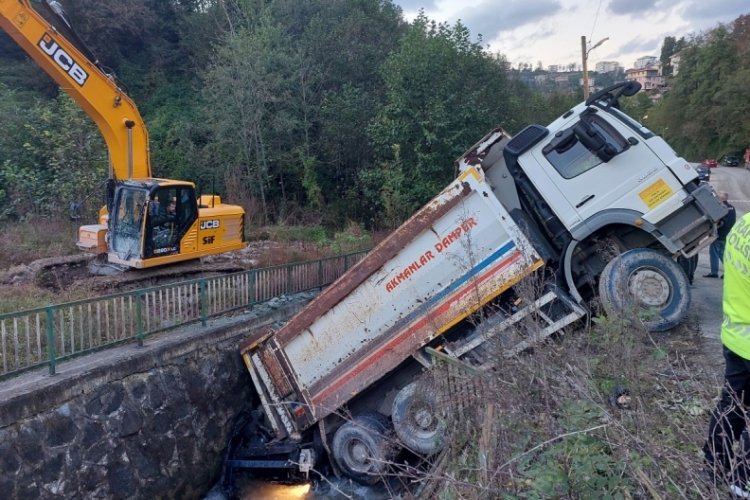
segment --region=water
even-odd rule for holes
[[[240,491],[239,498],[243,500],[333,500],[356,499],[381,500],[399,498],[400,496],[380,485],[366,486],[344,479],[325,479],[314,484],[310,483],[291,485],[281,484],[252,479],[238,478],[237,484]],[[217,484],[202,500],[226,500]]]

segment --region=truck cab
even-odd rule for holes
[[[636,248],[649,249],[670,258],[694,256],[715,237],[716,224],[726,212],[709,185],[700,183],[697,173],[687,161],[677,155],[663,139],[619,110],[618,99],[621,95],[632,95],[640,89],[638,82],[623,82],[598,92],[547,126],[531,125],[512,138],[500,129],[491,132],[457,162],[460,172],[480,165],[490,180],[496,195],[516,219],[546,251],[547,261],[560,272],[559,280],[579,302],[595,297],[602,272],[613,256]],[[663,328],[669,329],[677,323],[673,320],[664,323]],[[660,286],[671,288],[665,281]],[[679,307],[686,311],[687,303]]]

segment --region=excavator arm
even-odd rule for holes
[[[116,180],[151,177],[148,136],[143,120],[134,102],[118,87],[113,78],[104,73],[91,59],[86,57],[78,48],[64,37],[34,9],[28,0],[0,0],[0,27],[50,76],[70,95],[97,125],[103,136],[109,150],[112,175]]]

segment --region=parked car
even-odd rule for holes
[[[710,182],[710,168],[704,164],[698,164],[694,166],[696,171],[697,171],[700,182]]]
[[[727,155],[722,158],[721,165],[726,166],[732,167],[736,167],[739,166],[740,162],[740,158],[737,156],[731,155]]]
[[[714,168],[718,166],[718,163],[716,159],[704,159],[702,163],[705,166],[709,168]]]

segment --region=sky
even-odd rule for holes
[[[617,61],[627,69],[633,67],[634,60],[643,56],[659,56],[665,36],[688,37],[702,33],[723,23],[728,24],[742,14],[750,14],[750,2],[746,0],[451,0],[392,0],[403,9],[406,19],[411,21],[422,8],[429,19],[453,25],[458,19],[468,27],[475,42],[478,34],[482,34],[482,44],[493,52],[501,52],[516,68],[519,63],[529,63],[535,68],[540,60],[545,69],[550,65],[582,64],[581,36],[585,36],[590,47],[608,36],[607,41],[589,51],[588,66],[592,70],[599,61]]]

